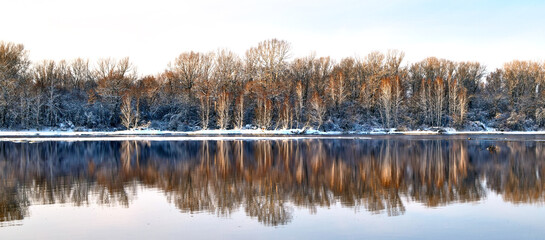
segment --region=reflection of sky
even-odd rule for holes
[[[69,204],[63,205],[34,205],[30,207],[31,216],[23,220],[21,226],[0,228],[0,239],[26,239],[30,238],[51,239],[218,239],[226,238],[231,239],[303,239],[367,238],[374,239],[378,238],[395,239],[401,238],[418,239],[493,239],[536,239],[545,233],[545,208],[532,205],[516,205],[504,202],[499,195],[488,192],[487,199],[478,203],[456,204],[434,208],[429,208],[410,201],[406,203],[406,214],[390,218],[383,214],[373,214],[367,211],[341,207],[339,203],[329,208],[318,208],[316,214],[311,214],[308,209],[293,207],[293,220],[290,224],[273,227],[266,226],[248,217],[241,208],[228,217],[217,217],[213,214],[203,213],[196,214],[182,213],[172,204],[168,203],[163,194],[155,189],[139,187],[136,199],[131,203],[129,208],[121,207],[109,207],[92,204],[86,207],[74,207]]]
[[[3,0],[1,4],[4,10],[0,17],[2,31],[1,40],[25,43],[33,59],[89,57],[94,58],[111,56],[116,57],[130,56],[141,72],[147,74],[159,72],[181,52],[190,50],[207,51],[226,46],[240,54],[259,41],[273,37],[281,38],[293,43],[295,56],[302,56],[314,51],[319,55],[330,55],[336,58],[357,55],[363,56],[374,50],[399,49],[405,51],[409,61],[414,62],[428,56],[434,56],[456,60],[478,60],[489,66],[489,70],[515,58],[521,59],[540,60],[545,56],[545,48],[541,45],[545,41],[544,18],[545,2],[536,0],[517,1],[471,0],[456,1],[406,0],[369,0],[365,1],[349,0],[326,1],[322,0],[290,1],[286,0],[264,1],[239,0],[233,1],[210,0],[200,1],[131,1],[127,0],[115,1],[101,0],[84,2],[65,0],[44,1],[34,0],[10,1]]]

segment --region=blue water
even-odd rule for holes
[[[376,136],[369,139],[326,139],[314,138],[294,140],[164,141],[100,141],[72,142],[54,141],[31,143],[0,142],[0,239],[181,239],[363,239],[541,239],[545,234],[544,181],[545,161],[545,143],[542,136]]]

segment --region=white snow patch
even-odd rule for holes
[[[27,142],[46,141],[123,141],[132,140],[155,141],[177,141],[200,140],[272,140],[295,139],[317,138],[322,139],[371,139],[361,135],[421,135],[444,134],[450,135],[459,134],[494,134],[501,135],[505,134],[514,135],[545,135],[545,131],[514,131],[508,132],[498,131],[492,128],[488,128],[484,131],[458,131],[452,128],[441,128],[440,131],[435,129],[431,130],[397,131],[394,129],[375,129],[365,132],[357,132],[353,131],[347,132],[339,132],[337,131],[325,132],[313,129],[294,129],[272,130],[250,129],[212,130],[186,131],[166,131],[149,129],[143,130],[101,131],[74,131],[70,130],[66,131],[55,130],[29,131],[0,131],[0,141],[23,141]]]
[[[171,131],[153,130],[149,129],[147,130],[133,130],[111,131],[74,131],[70,130],[66,131],[52,130],[34,131],[30,130],[20,131],[0,131],[0,136],[103,136],[150,135],[298,135],[296,134],[305,135],[339,135],[343,132],[327,132],[311,129],[294,129],[272,130],[250,129],[239,129],[221,130],[217,129],[211,130],[185,131]]]
[[[313,136],[309,135],[295,136],[222,136],[218,135],[218,136],[148,136],[115,136],[93,137],[19,137],[0,137],[0,141],[23,142],[28,142],[61,141],[75,142],[78,141],[202,141],[206,140],[223,141],[228,141],[241,140],[245,141],[260,140],[290,140],[313,139],[371,139],[370,137],[350,136],[349,135],[343,136]]]

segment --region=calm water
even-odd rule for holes
[[[72,142],[55,141],[41,142],[0,142],[0,239],[140,239],[163,238],[213,239],[222,238],[249,239],[322,239],[341,238],[482,239],[543,239],[545,235],[545,178],[545,136],[375,136],[369,139],[318,139],[175,141],[94,141]]]

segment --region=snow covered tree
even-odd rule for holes
[[[476,62],[458,62],[432,57],[404,66],[404,52],[390,49],[387,53],[373,52],[362,58],[354,57],[343,58],[338,62],[327,56],[318,57],[314,54],[290,60],[291,45],[284,40],[270,39],[258,43],[247,51],[243,59],[227,49],[221,49],[213,53],[183,52],[159,74],[139,77],[129,59],[102,59],[94,66],[84,59],[37,62],[31,65],[24,47],[19,44],[0,42],[0,127],[9,128],[72,125],[94,128],[139,127],[143,123],[153,121],[158,128],[189,129],[199,125],[203,128],[243,128],[245,124],[252,124],[263,129],[313,126],[320,128],[328,121],[328,127],[350,130],[372,127],[381,122],[385,128],[400,127],[414,128],[440,126],[468,127],[468,121],[480,121],[501,129],[536,129],[545,125],[545,66],[540,62],[515,60],[488,74],[483,64]]]
[[[326,106],[323,99],[319,96],[318,92],[314,92],[313,96],[312,96],[310,104],[311,108],[311,114],[310,119],[317,124],[317,129],[318,129],[322,126],[324,119],[324,118],[326,111]]]
[[[395,77],[393,81],[393,112],[393,119],[394,125],[395,127],[399,127],[399,117],[404,108],[405,94],[405,90],[400,76],[395,76]]]
[[[477,91],[479,85],[485,73],[486,69],[484,66],[477,62],[461,62],[456,65],[456,78],[459,79],[460,84],[466,89],[469,96],[474,95]]]
[[[132,100],[130,96],[129,95],[125,95],[122,99],[121,110],[120,109],[121,115],[120,114],[121,122],[121,123],[127,130],[131,128],[131,126],[135,120],[135,116],[134,112],[132,108],[132,103],[131,105]]]
[[[225,129],[228,127],[230,118],[230,108],[229,108],[231,100],[231,96],[226,90],[222,90],[219,94],[215,103],[215,108],[217,116],[217,123],[219,128],[221,129]]]
[[[291,128],[292,121],[293,115],[292,107],[290,99],[290,96],[286,94],[286,95],[283,96],[283,99],[281,103],[278,121],[278,126],[283,129],[287,129]]]
[[[198,82],[196,90],[196,95],[199,101],[199,105],[200,109],[199,113],[200,115],[201,128],[206,130],[209,126],[210,118],[210,112],[212,105],[212,87],[210,82],[206,80],[203,80]]]
[[[337,114],[341,114],[339,112],[340,108],[346,99],[347,94],[346,93],[346,82],[344,76],[342,72],[337,72],[337,73],[331,76],[330,77],[329,85],[328,87],[329,97],[331,100],[332,106],[335,111],[337,111]]]
[[[433,99],[431,102],[432,107],[434,114],[434,120],[432,124],[436,126],[442,126],[442,121],[444,109],[445,95],[445,86],[444,82],[442,78],[438,77],[433,83],[432,93]]]
[[[515,60],[504,65],[503,74],[507,87],[507,92],[509,96],[510,105],[514,111],[523,113],[528,116],[534,116],[537,106],[536,104],[542,90],[545,76],[544,69],[539,63],[530,61],[521,61]]]
[[[466,114],[468,110],[468,101],[467,90],[464,88],[462,88],[458,91],[457,96],[458,94],[457,100],[458,100],[455,104],[459,105],[458,106],[457,109],[458,113],[458,117],[454,119],[458,125],[462,125],[463,122]]]
[[[35,66],[33,69],[33,77],[39,92],[44,102],[46,116],[42,120],[45,125],[50,126],[55,126],[59,121],[60,116],[62,112],[60,101],[60,96],[61,80],[60,72],[58,67],[54,61],[43,61]]]
[[[132,63],[130,63],[129,58],[124,58],[118,61],[114,59],[108,58],[106,59],[101,59],[98,63],[98,69],[95,70],[95,75],[98,80],[98,84],[96,91],[100,98],[101,103],[103,103],[108,112],[105,116],[107,120],[105,124],[113,126],[119,123],[120,109],[122,101],[122,97],[127,94],[131,86],[136,79],[136,70]]]
[[[296,96],[295,97],[295,119],[297,122],[297,128],[300,128],[303,121],[303,117],[304,99],[304,91],[303,86],[301,82],[298,82],[296,86],[295,92]]]
[[[21,107],[28,106],[27,101],[29,98],[29,89],[27,72],[30,64],[27,52],[22,44],[18,44],[2,41],[0,44],[0,125],[5,127],[8,126],[16,125],[16,119],[19,114],[22,118],[21,111]],[[16,104],[17,99],[26,103]]]
[[[240,129],[242,128],[244,124],[245,110],[246,107],[245,103],[245,99],[247,91],[245,87],[242,92],[240,92],[235,101],[235,114],[234,118],[235,124],[235,128]]]
[[[380,111],[382,119],[383,125],[386,129],[391,127],[391,120],[393,100],[392,82],[390,78],[384,78],[381,83],[380,87],[379,104],[381,108],[381,111]]]

